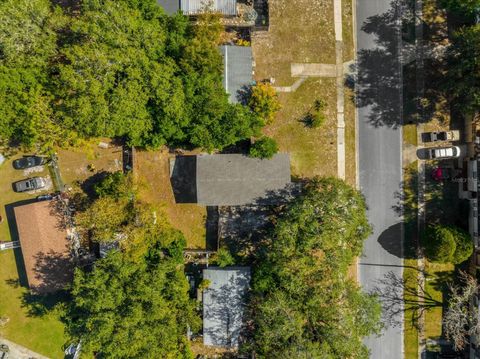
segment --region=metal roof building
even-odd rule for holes
[[[234,16],[238,13],[236,9],[237,1],[235,0],[181,0],[181,8],[182,12],[186,15],[195,15],[200,13],[207,8],[216,12],[220,12],[222,14],[226,16]]]
[[[240,342],[244,316],[244,311],[251,278],[251,272],[249,267],[237,267],[215,268],[211,267],[203,270],[203,278],[210,281],[209,287],[203,291],[203,341],[205,345],[229,348],[237,348]]]
[[[252,204],[277,204],[289,189],[291,184],[290,161],[289,155],[284,153],[278,153],[271,159],[263,159],[253,158],[240,154],[223,154],[188,156],[177,156],[171,166],[171,179],[173,190],[177,203],[196,203],[207,206],[236,206]]]
[[[230,103],[236,103],[240,102],[242,93],[253,83],[253,56],[251,47],[243,46],[235,46],[228,45],[219,47],[223,57],[224,69],[223,84],[226,91],[230,96]]]

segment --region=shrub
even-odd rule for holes
[[[199,283],[198,288],[201,292],[202,291],[209,288],[211,284],[211,281],[207,279],[201,279],[203,280]]]
[[[258,116],[266,123],[271,123],[273,120],[275,115],[281,108],[277,93],[273,86],[268,83],[259,83],[251,88],[251,95],[248,104],[252,111]]]
[[[217,252],[215,256],[214,261],[217,265],[223,268],[224,267],[229,266],[235,264],[235,261],[229,250],[226,248],[220,248]]]
[[[425,254],[429,260],[442,263],[451,263],[458,264],[463,262],[469,258],[473,251],[473,243],[468,233],[458,228],[450,226],[435,225],[433,226],[428,226],[422,236],[422,244],[425,250]]]
[[[323,125],[326,119],[325,115],[324,110],[326,106],[326,102],[320,99],[317,99],[314,103],[313,109],[307,116],[306,120],[308,127],[315,128],[317,128]]]
[[[272,158],[278,151],[278,146],[276,142],[273,138],[267,137],[263,137],[256,141],[251,147],[249,152],[249,156],[257,158],[268,159]]]

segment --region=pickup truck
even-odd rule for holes
[[[422,133],[422,141],[425,142],[429,142],[448,141],[455,141],[460,139],[460,132],[457,130],[451,130],[451,131],[429,132]]]
[[[455,146],[451,147],[447,147],[431,148],[427,149],[427,158],[430,159],[440,159],[457,158],[459,157],[461,152],[459,147],[458,146]]]

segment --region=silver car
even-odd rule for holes
[[[459,157],[461,152],[460,147],[456,146],[451,147],[430,148],[427,153],[429,159],[440,159],[457,158]]]
[[[15,193],[16,192],[23,192],[35,190],[43,188],[46,186],[45,180],[43,178],[39,177],[35,177],[33,178],[25,179],[14,183],[13,185]]]

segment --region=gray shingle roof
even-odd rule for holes
[[[237,14],[236,7],[237,0],[181,0],[181,9],[185,15],[193,15],[201,13],[206,7],[211,5],[211,9],[218,12],[228,16],[233,16]]]
[[[243,205],[261,202],[267,204],[279,202],[277,196],[290,184],[291,180],[289,154],[276,154],[272,159],[258,159],[239,154],[198,155],[196,161],[196,195],[197,203],[209,206],[227,205]]]
[[[228,45],[219,47],[223,57],[224,67],[223,85],[226,91],[230,96],[230,102],[235,103],[241,102],[239,97],[243,91],[251,85],[253,81],[253,61],[252,48],[244,46],[235,46]]]
[[[157,4],[161,6],[164,9],[165,13],[170,15],[174,14],[180,10],[180,1],[182,0],[157,0]]]
[[[205,345],[221,347],[234,348],[238,347],[242,331],[245,303],[251,277],[250,267],[228,267],[226,268],[209,268],[203,270],[203,278],[210,281],[210,286],[203,291],[203,340]]]

